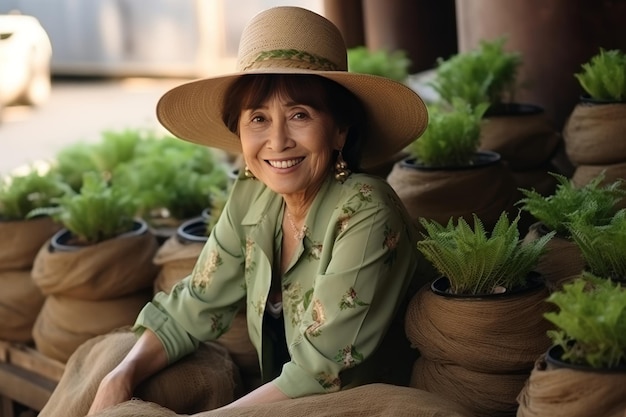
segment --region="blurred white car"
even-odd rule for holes
[[[50,39],[38,20],[32,16],[16,14],[0,14],[0,110],[5,106],[17,104],[40,105],[49,98],[51,86],[51,76],[50,69],[52,50]]]

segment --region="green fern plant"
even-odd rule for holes
[[[590,222],[584,216],[577,217],[571,222],[567,224],[572,240],[577,244],[586,263],[588,270],[592,274],[617,280],[626,280],[626,209],[620,209],[611,219],[607,225],[596,225]]]
[[[522,63],[521,54],[516,52],[508,52],[504,50],[505,37],[500,37],[491,41],[483,40],[476,49],[456,54],[447,59],[438,58],[435,70],[435,76],[430,84],[444,103],[452,104],[455,99],[461,99],[474,108],[484,102],[495,104],[513,101],[517,87],[517,76]]]
[[[524,197],[517,202],[521,209],[528,212],[538,221],[542,223],[549,229],[564,237],[570,236],[567,224],[575,217],[585,218],[590,224],[597,225],[607,224],[617,211],[616,204],[622,200],[626,194],[626,190],[623,189],[621,179],[606,185],[602,185],[605,177],[604,173],[600,173],[585,185],[581,187],[576,187],[571,180],[561,174],[549,173],[558,180],[555,191],[552,195],[545,196],[533,190],[525,189],[520,189]]]
[[[583,89],[591,98],[599,100],[616,101],[622,101],[626,100],[626,54],[620,50],[605,50],[601,48],[599,53],[583,64],[581,72],[574,74],[580,85]]]
[[[500,287],[510,290],[525,286],[528,275],[534,268],[547,243],[554,236],[553,231],[532,242],[524,242],[520,240],[518,228],[519,215],[510,222],[505,211],[499,218],[489,235],[477,215],[473,214],[474,228],[470,227],[463,218],[459,218],[456,226],[452,219],[444,226],[434,221],[420,218],[420,222],[424,228],[423,239],[418,242],[417,247],[432,264],[436,270],[450,281],[450,292],[456,294],[490,294]]]
[[[402,50],[387,51],[383,49],[372,51],[364,46],[360,46],[348,49],[347,53],[348,65],[348,70],[351,72],[368,74],[381,76],[402,82],[407,79],[411,62],[406,51]]]
[[[74,239],[72,243],[78,245],[86,245],[95,244],[132,230],[137,206],[136,200],[132,193],[125,187],[119,184],[109,184],[102,176],[95,172],[86,172],[84,176],[79,194],[72,190],[55,200],[56,206],[38,208],[29,213],[27,217],[33,217],[39,215],[49,215],[72,233]]]
[[[68,185],[62,181],[59,177],[53,174],[42,174],[33,169],[24,175],[6,175],[0,182],[0,220],[11,221],[24,220],[31,211],[37,208],[43,207],[47,207],[53,204],[54,199],[63,195],[68,190]]]
[[[473,156],[479,148],[480,142],[481,119],[488,106],[485,102],[473,108],[461,101],[454,101],[454,108],[450,110],[445,110],[437,106],[429,105],[429,122],[425,131],[419,139],[411,143],[407,149],[410,154],[415,157],[420,164],[431,167],[465,166],[471,163]]]
[[[547,301],[556,305],[560,311],[545,313],[546,319],[555,324],[556,328],[547,332],[554,345],[562,347],[563,351],[562,359],[571,363],[586,365],[596,368],[609,368],[626,364],[626,288],[603,277],[599,277],[584,271],[583,274],[572,282],[564,285],[562,289],[553,293],[548,297]]]

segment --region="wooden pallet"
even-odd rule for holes
[[[61,377],[64,370],[64,364],[43,355],[31,347],[22,344],[0,341],[0,396],[1,402],[0,417],[14,417],[14,402],[17,402],[33,410],[40,411],[46,403]]]

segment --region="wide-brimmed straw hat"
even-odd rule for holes
[[[365,134],[361,160],[362,168],[374,167],[387,161],[422,134],[427,125],[428,117],[424,103],[417,93],[402,83],[380,76],[347,72],[347,52],[343,38],[337,27],[324,17],[309,10],[297,7],[274,7],[258,14],[246,25],[240,40],[237,63],[237,73],[192,81],[173,88],[162,96],[157,105],[157,116],[160,123],[174,135],[188,141],[236,153],[241,151],[240,139],[226,127],[222,119],[222,108],[226,92],[236,78],[246,74],[314,74],[333,80],[346,88],[361,100],[367,113]]]

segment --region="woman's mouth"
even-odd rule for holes
[[[275,168],[282,169],[286,169],[294,166],[298,164],[303,161],[304,158],[295,158],[297,159],[279,160],[267,160],[266,162],[270,165]]]

